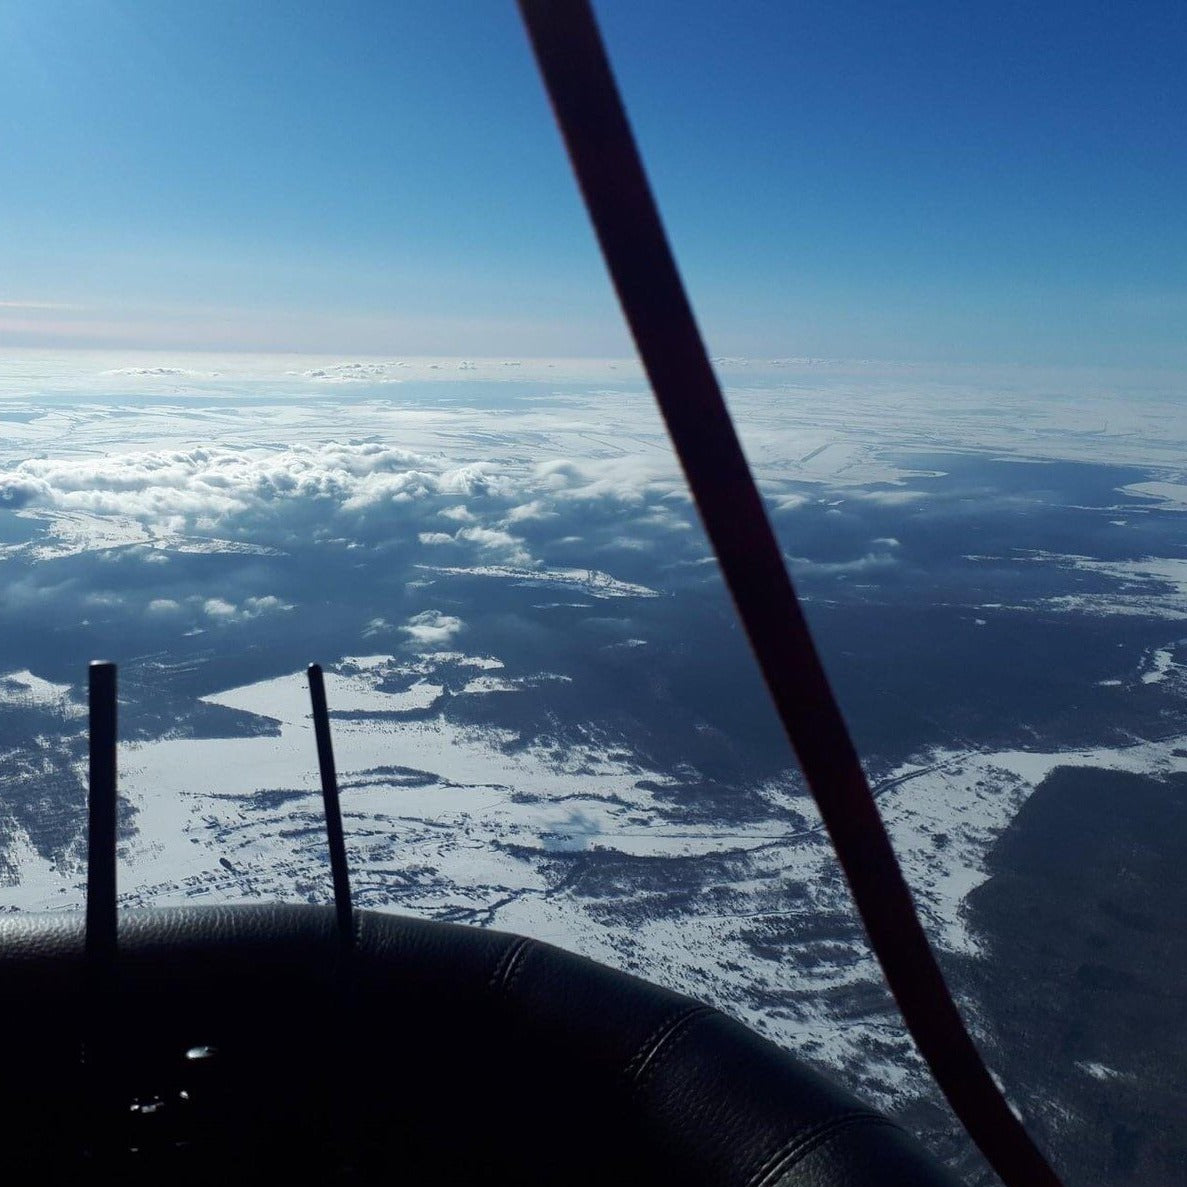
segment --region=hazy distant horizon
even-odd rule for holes
[[[521,351],[415,351],[392,349],[306,348],[260,349],[216,346],[178,347],[135,343],[124,345],[48,345],[25,342],[5,342],[0,336],[0,386],[7,379],[6,367],[14,361],[67,362],[91,359],[113,362],[126,358],[130,364],[153,361],[161,365],[226,360],[351,363],[412,367],[420,378],[433,379],[428,370],[466,369],[472,366],[527,366],[561,371],[573,377],[597,368],[617,369],[644,377],[641,361],[629,344],[619,353],[582,350],[564,353]],[[725,385],[731,377],[799,367],[830,370],[849,368],[894,374],[919,372],[931,378],[966,373],[989,377],[1014,373],[1034,376],[1055,375],[1108,378],[1118,376],[1164,380],[1187,395],[1187,365],[1123,362],[991,360],[932,357],[883,357],[856,353],[834,355],[772,351],[751,353],[709,351],[710,361]]]

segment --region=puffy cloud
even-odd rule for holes
[[[679,496],[680,483],[671,475],[635,458],[533,461],[530,456],[498,463],[415,453],[380,442],[332,442],[242,447],[200,445],[189,448],[114,452],[104,455],[28,458],[0,473],[0,507],[133,521],[155,536],[219,535],[283,547],[288,535],[305,542],[311,529],[319,534],[366,540],[382,534],[409,540],[424,532],[426,543],[437,543],[442,518],[460,525],[454,539],[486,552],[503,549],[507,563],[525,563],[525,541],[507,529],[559,518],[567,504],[598,502],[610,507],[656,508],[660,500]]]
[[[263,597],[247,597],[238,605],[222,597],[192,597],[185,600],[192,605],[199,605],[204,615],[218,622],[246,622],[252,618],[257,618],[265,614],[276,614],[282,610],[292,610],[292,603],[283,601],[273,594],[267,594]],[[150,610],[159,603],[167,603],[161,612],[169,609],[170,598],[159,598],[147,605]],[[172,602],[173,607],[177,607],[177,602]]]
[[[529,565],[533,559],[523,546],[523,540],[503,530],[481,527],[468,527],[459,530],[456,534],[456,539],[477,544],[484,553],[497,555],[508,563],[518,565]]]
[[[26,458],[0,471],[0,505],[41,520],[44,531],[28,548],[35,559],[136,544],[125,552],[143,564],[185,552],[255,551],[258,555],[303,554],[313,545],[383,550],[391,563],[418,563],[426,550],[450,548],[450,565],[532,567],[573,562],[573,541],[582,537],[603,566],[615,567],[603,553],[616,550],[633,555],[630,565],[676,531],[688,535],[689,512],[678,476],[651,456],[538,461],[543,449],[534,441],[496,446],[500,460],[474,460],[458,452],[413,451],[378,441],[300,441],[271,445],[212,444]],[[199,610],[204,618],[229,620],[246,612],[238,594],[219,593],[235,610]],[[465,448],[491,448],[485,428]],[[171,589],[145,590],[147,596],[168,597]]]
[[[513,507],[506,515],[505,520],[508,524],[512,524],[555,517],[559,513],[547,507],[541,499],[534,499],[527,503]]]
[[[401,378],[393,374],[394,370],[408,364],[377,362],[351,362],[310,369],[301,373],[304,378],[330,383],[371,382],[402,382]]]
[[[514,496],[517,484],[510,475],[499,471],[494,465],[487,463],[476,463],[462,466],[445,471],[441,476],[439,489],[444,492],[469,496],[476,495],[500,495],[506,497]]]
[[[845,492],[845,497],[886,507],[898,507],[915,503],[928,498],[927,492],[907,489],[884,489],[874,488],[865,490],[850,490]]]
[[[772,499],[772,504],[775,512],[787,512],[796,511],[812,503],[813,499],[807,495],[799,493],[775,495]]]
[[[524,546],[524,541],[500,528],[474,526],[460,529],[454,534],[439,532],[420,532],[417,537],[420,543],[427,546],[444,546],[464,544],[476,545],[485,562],[493,558],[510,564],[521,565],[531,565],[534,559]]]
[[[439,460],[434,463],[409,452],[372,443],[351,444],[329,443],[318,445],[295,444],[281,448],[198,447],[186,450],[128,452],[99,457],[27,459],[0,477],[0,498],[48,509],[130,517],[162,526],[219,524],[292,500],[326,500],[346,508],[371,506],[401,497],[420,497],[477,481],[467,466],[452,471]]]
[[[413,616],[399,629],[408,635],[412,643],[428,646],[438,646],[448,643],[460,632],[465,629],[465,624],[457,617],[444,614],[435,610],[428,610]]]
[[[52,493],[50,488],[44,480],[29,475],[18,473],[0,474],[0,506],[12,510],[20,509],[30,504],[46,500]]]
[[[207,378],[217,377],[218,372],[206,372],[182,367],[157,365],[159,366],[128,366],[109,369],[101,372],[102,376],[119,377],[184,377]]]
[[[594,501],[608,500],[622,504],[639,504],[649,496],[678,496],[686,493],[683,481],[666,465],[661,468],[650,462],[633,456],[605,459],[558,459],[538,464],[536,468],[537,483],[552,499]]]
[[[241,612],[247,617],[257,617],[263,614],[287,611],[294,609],[292,604],[284,601],[274,595],[267,595],[260,597],[248,597],[244,602]]]
[[[800,557],[787,558],[796,576],[842,576],[889,569],[900,563],[895,553],[900,546],[898,540],[888,537],[873,539],[867,552],[860,557],[841,561],[823,561]]]
[[[226,623],[251,620],[266,614],[292,610],[294,606],[273,595],[247,597],[240,605],[219,597],[205,599],[197,598],[187,599],[191,604],[200,603],[202,613],[212,619]],[[151,611],[153,603],[149,603]]]

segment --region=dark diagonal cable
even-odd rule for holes
[[[830,834],[870,940],[911,1033],[954,1111],[1008,1187],[1058,1187],[1059,1181],[996,1087],[959,1015],[926,938],[837,703],[834,698],[699,335],[587,0],[518,0],[541,72],[619,299],[703,521],[778,712]]]

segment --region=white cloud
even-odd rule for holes
[[[900,563],[895,551],[900,547],[896,539],[887,537],[873,540],[871,547],[863,556],[845,561],[820,561],[799,557],[788,557],[794,576],[841,576],[883,570],[894,567]]]
[[[129,367],[113,368],[102,373],[107,376],[126,376],[149,377],[182,376],[196,377],[203,374],[186,368],[182,368],[166,366],[138,367]]]
[[[571,450],[586,445],[591,425],[566,422],[544,431],[544,413],[500,413],[493,430],[486,412],[359,408],[344,402],[332,411],[306,409],[299,401],[264,412],[266,426],[196,403],[192,411],[145,407],[138,420],[114,422],[108,413],[91,413],[75,447],[57,437],[0,456],[0,505],[38,522],[39,532],[23,549],[36,560],[135,545],[121,554],[164,565],[179,553],[256,551],[260,556],[304,553],[310,544],[386,549],[397,564],[422,559],[425,551],[450,546],[450,563],[464,567],[502,565],[523,568],[574,561],[568,542],[581,535],[598,551],[600,564],[615,540],[636,553],[640,542],[688,530],[687,498],[668,454],[632,437],[621,456],[585,458]],[[161,361],[141,369],[148,384],[171,383],[190,368]],[[389,440],[322,440],[322,434],[345,431],[374,433],[378,427]],[[135,447],[135,441],[160,443],[154,448]]]
[[[371,443],[349,445],[332,442],[318,445],[297,444],[271,448],[197,447],[183,450],[116,453],[98,457],[38,458],[24,460],[0,475],[0,502],[139,519],[159,527],[210,526],[297,500],[327,500],[346,509],[364,508],[397,499],[421,497],[477,481],[471,467],[448,468],[440,459],[432,462],[405,451]]]
[[[27,474],[8,472],[0,475],[0,506],[14,509],[19,508],[48,499],[52,494],[52,489],[43,479]]]
[[[247,617],[257,617],[263,614],[288,611],[294,608],[292,604],[284,601],[274,595],[267,595],[260,597],[248,597],[243,604],[242,614]]]
[[[303,377],[317,381],[333,383],[364,382],[401,382],[402,378],[393,372],[405,365],[398,362],[385,362],[373,363],[352,362],[309,369],[302,373]]]
[[[628,453],[626,456],[604,459],[558,459],[538,464],[536,470],[537,484],[555,500],[607,500],[628,504],[640,504],[648,494],[665,495],[683,493],[685,489],[683,482],[668,465],[658,466],[653,462]]]
[[[294,606],[273,595],[247,597],[239,606],[223,598],[212,598],[202,601],[201,606],[203,613],[216,620],[226,622],[235,622],[251,620],[267,614],[293,610]]]
[[[781,512],[794,511],[812,503],[813,499],[803,494],[794,493],[774,497],[773,504],[775,510]]]
[[[547,507],[541,499],[534,499],[529,502],[512,508],[505,517],[505,522],[511,524],[555,517],[558,512]]]
[[[429,646],[438,646],[449,642],[460,632],[466,628],[461,619],[430,609],[413,616],[400,628],[409,638],[411,642]]]
[[[534,563],[531,555],[524,546],[523,540],[500,528],[473,526],[460,529],[453,534],[434,531],[420,532],[417,539],[424,546],[476,545],[485,561],[493,556],[507,563],[518,565],[530,565]]]
[[[849,490],[845,492],[846,497],[883,506],[892,507],[902,506],[917,502],[928,497],[926,493],[918,490],[896,489],[871,489],[867,490]]]
[[[523,540],[501,529],[478,527],[468,527],[459,530],[456,534],[456,539],[477,544],[484,552],[496,554],[507,563],[517,565],[529,565],[533,562],[531,556],[523,546]]]

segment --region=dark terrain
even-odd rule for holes
[[[990,854],[992,877],[969,897],[970,920],[986,946],[988,959],[968,964],[968,981],[990,1033],[989,1057],[1036,1135],[1071,1187],[1137,1183],[1170,1184],[1187,1181],[1187,950],[1187,776],[1151,777],[1097,769],[1060,767],[1036,790]]]

